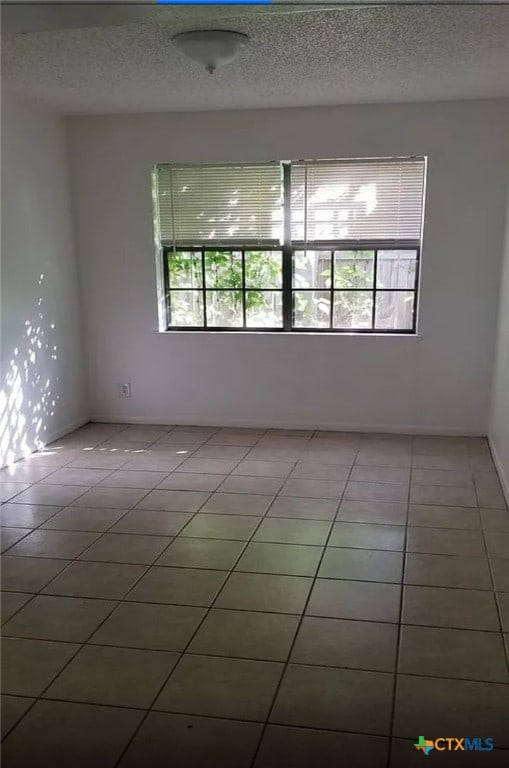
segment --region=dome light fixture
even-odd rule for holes
[[[204,65],[209,74],[213,74],[217,67],[228,63],[234,59],[240,50],[249,40],[248,36],[242,33],[224,30],[197,30],[178,34],[173,37],[173,41],[177,48],[191,59]]]

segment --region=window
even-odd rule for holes
[[[379,333],[415,333],[425,173],[424,158],[306,161],[228,166],[157,166],[154,171],[154,195],[156,234],[162,258],[167,329],[198,330]]]

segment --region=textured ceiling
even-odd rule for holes
[[[509,96],[509,6],[461,6],[285,9],[200,7],[151,8],[152,15],[131,19],[103,20],[104,25],[87,27],[85,22],[52,23],[41,31],[3,35],[3,86],[68,114],[326,105],[342,103],[424,101]],[[250,42],[236,61],[210,76],[197,64],[188,60],[171,43],[171,37],[182,30],[215,27],[233,29],[250,35]],[[41,24],[24,27],[41,30]]]

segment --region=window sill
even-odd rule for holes
[[[281,338],[296,337],[300,338],[307,337],[322,337],[339,339],[344,338],[350,338],[377,339],[384,338],[404,340],[419,340],[423,339],[423,335],[419,333],[371,333],[341,332],[343,333],[322,331],[318,332],[310,331],[293,331],[289,332],[279,331],[256,331],[244,330],[234,331],[194,330],[190,331],[178,330],[154,330],[155,335],[168,336],[190,337],[199,336],[199,337],[222,336],[234,337],[241,336],[243,337],[248,336],[256,337],[260,336]]]

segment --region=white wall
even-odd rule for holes
[[[79,313],[79,296],[69,194],[66,135],[62,119],[3,94],[2,113],[2,324],[0,402],[0,452],[3,465],[83,422],[87,414],[85,397]]]
[[[149,422],[332,427],[462,433],[487,433],[504,219],[509,101],[485,101],[437,104],[360,106],[335,108],[71,118],[70,127],[72,177],[85,315],[92,418]],[[391,156],[398,155],[429,155],[428,197],[422,275],[419,338],[321,335],[157,333],[156,283],[149,170],[157,162],[209,162],[330,157]],[[133,395],[129,401],[117,398],[116,387],[118,381],[132,381]]]
[[[503,272],[501,282],[497,347],[490,431],[490,442],[499,473],[506,496],[509,503],[509,193],[508,195]]]

